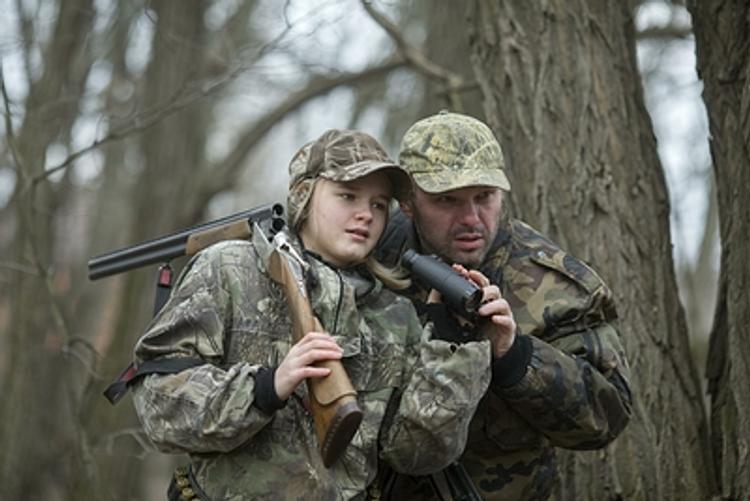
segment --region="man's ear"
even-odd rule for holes
[[[405,200],[407,201],[400,201],[399,204],[401,210],[405,215],[411,219],[413,219],[413,212],[411,203],[413,203],[409,200]]]

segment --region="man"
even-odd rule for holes
[[[379,258],[386,264],[395,264],[406,248],[441,256],[445,261],[478,269],[498,287],[507,303],[504,335],[493,339],[493,380],[472,421],[467,447],[460,463],[483,499],[545,499],[550,496],[557,475],[555,448],[594,449],[605,447],[624,429],[631,415],[631,396],[628,383],[629,371],[617,329],[611,292],[593,270],[568,254],[527,224],[509,217],[503,202],[510,186],[504,172],[505,164],[500,146],[489,128],[479,120],[460,114],[444,112],[417,122],[406,133],[401,144],[400,163],[413,179],[413,194],[391,221],[379,247]],[[418,478],[386,474],[384,488],[392,499],[443,499],[467,488],[456,484],[455,473]],[[420,308],[425,292],[413,286],[410,297]]]

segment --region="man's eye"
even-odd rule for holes
[[[440,196],[435,200],[440,204],[449,204],[453,203],[453,198],[448,196]]]

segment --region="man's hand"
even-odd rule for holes
[[[516,334],[516,324],[509,303],[502,297],[498,286],[490,284],[490,280],[477,270],[468,270],[459,264],[454,264],[453,268],[462,275],[483,289],[483,304],[477,311],[478,315],[488,320],[480,324],[480,330],[491,341],[493,348],[493,356],[498,359],[505,355],[513,344]]]
[[[312,377],[324,377],[330,373],[330,369],[314,366],[315,362],[327,360],[337,360],[342,358],[342,350],[329,334],[324,332],[309,332],[298,342],[292,347],[276,370],[274,378],[274,388],[279,399],[283,401],[287,399],[304,379]]]

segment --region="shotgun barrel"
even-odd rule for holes
[[[193,254],[212,243],[229,238],[250,238],[252,224],[268,221],[272,233],[284,227],[283,217],[284,207],[278,203],[271,203],[235,213],[219,219],[117,250],[93,257],[88,262],[88,276],[91,281],[151,264],[167,262],[174,258]]]

